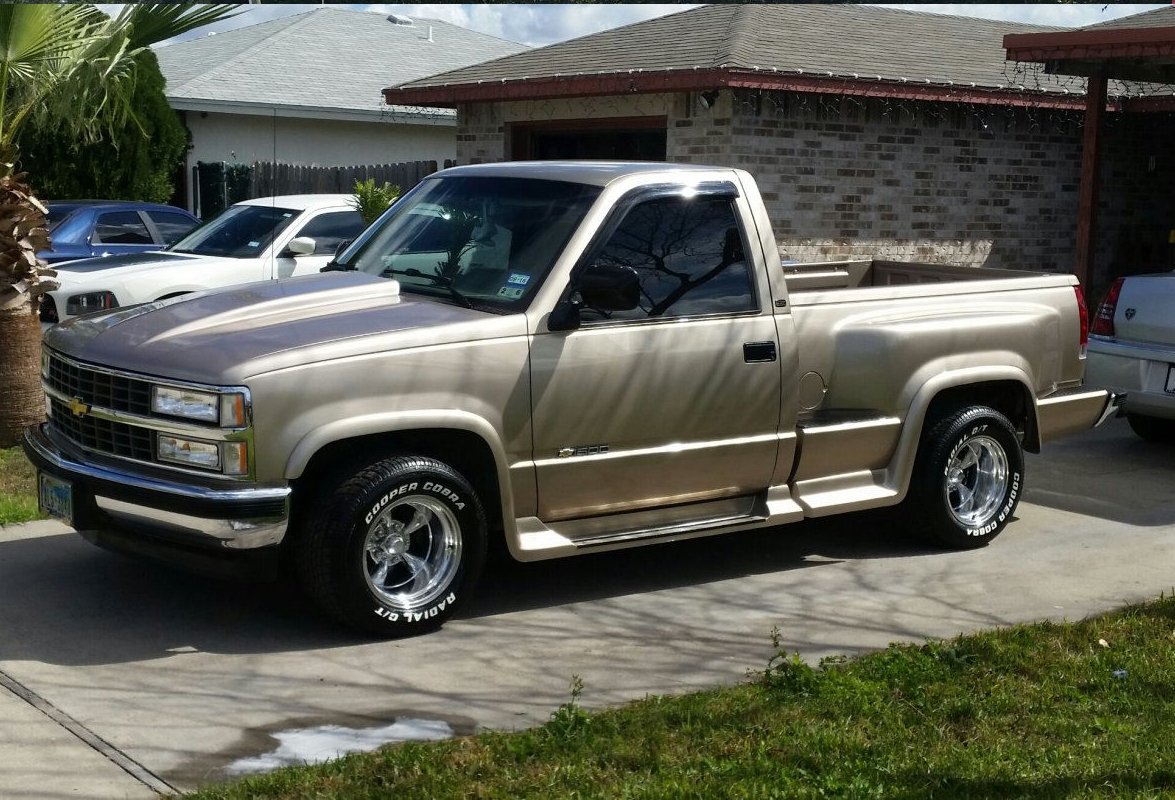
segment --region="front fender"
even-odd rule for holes
[[[313,457],[325,447],[336,442],[370,436],[436,429],[464,431],[477,436],[486,444],[493,457],[504,524],[511,533],[516,516],[514,486],[533,495],[533,467],[529,462],[519,465],[512,474],[505,448],[497,431],[489,421],[473,413],[455,409],[430,409],[369,414],[336,420],[308,431],[297,443],[286,462],[285,478],[292,481],[300,477]],[[522,505],[527,505],[527,498],[521,498]]]

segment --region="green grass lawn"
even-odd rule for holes
[[[291,768],[194,793],[193,798],[668,798],[965,798],[1170,797],[1175,795],[1175,603],[1171,598],[1076,624],[1040,623],[918,646],[898,646],[854,660],[832,660],[813,668],[782,652],[743,685],[679,697],[652,697],[615,710],[589,714],[579,704],[591,704],[592,686],[575,692],[544,727],[520,733],[490,733],[436,743],[408,743],[314,767]]]
[[[35,470],[24,454],[20,447],[0,449],[0,525],[14,523],[25,522],[40,518],[37,508],[36,479]]]

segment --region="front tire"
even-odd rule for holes
[[[985,546],[1005,528],[1018,504],[1023,487],[1024,459],[1019,437],[1008,419],[990,407],[977,406],[962,410],[936,424],[923,439],[915,465],[912,482],[905,505],[909,524],[919,533],[938,544],[954,549],[971,549]]]
[[[486,526],[481,504],[470,484],[447,464],[425,457],[398,457],[380,461],[361,470],[316,504],[296,545],[296,563],[303,586],[324,610],[352,629],[382,637],[401,637],[424,633],[439,628],[471,593],[486,559]]]

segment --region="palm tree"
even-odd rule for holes
[[[18,169],[17,140],[24,125],[34,119],[84,141],[93,141],[123,126],[137,124],[130,102],[134,86],[137,58],[150,45],[226,17],[239,10],[234,5],[127,4],[115,19],[107,16],[91,3],[6,3],[0,6],[0,448],[14,445],[24,428],[43,419],[44,403],[40,385],[40,329],[37,317],[39,297],[53,287],[53,273],[35,254],[49,246],[43,207]]]

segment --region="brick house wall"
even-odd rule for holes
[[[672,153],[676,161],[706,161],[716,154],[699,150],[702,139],[722,138],[728,155],[722,163],[743,168],[755,176],[771,214],[777,240],[785,257],[803,261],[864,257],[943,261],[979,266],[1063,271],[1072,263],[1080,168],[1079,115],[1030,115],[1010,109],[907,102],[901,103],[775,93],[725,93],[713,107],[713,119],[677,119],[674,139],[685,148]]]
[[[755,176],[771,215],[781,255],[800,261],[874,257],[1061,272],[1073,270],[1081,164],[1082,114],[1078,112],[905,101],[884,101],[782,93],[720,91],[705,109],[694,93],[470,104],[458,109],[457,162],[501,161],[509,151],[509,123],[602,117],[666,116],[668,161],[741,167]],[[1147,217],[1145,240],[1152,242],[1161,217],[1175,227],[1175,193],[1164,191],[1173,200],[1155,205],[1156,192],[1172,185],[1174,165],[1161,144],[1175,140],[1175,124],[1135,117],[1108,125],[1104,139],[1103,187],[1100,194],[1099,245],[1090,294],[1107,284],[1113,269],[1128,259],[1122,245],[1137,239],[1141,216]],[[1140,138],[1158,162],[1154,168],[1138,151]]]
[[[1099,190],[1098,235],[1096,246],[1097,283],[1109,283],[1109,276],[1125,275],[1175,269],[1175,248],[1169,242],[1170,233],[1175,227],[1175,155],[1172,145],[1175,140],[1175,114],[1167,113],[1108,115],[1103,144],[1103,165]]]

